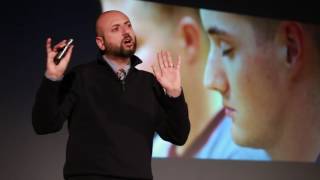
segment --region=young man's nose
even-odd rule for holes
[[[204,80],[204,85],[209,89],[218,91],[223,94],[228,90],[227,78],[226,77],[223,66],[221,62],[219,62],[219,58],[215,59],[212,59],[208,60],[208,62],[206,66]]]

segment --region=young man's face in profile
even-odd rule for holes
[[[233,14],[207,10],[200,10],[203,25],[208,34],[210,41],[210,51],[208,56],[204,82],[207,87],[211,89],[217,90],[222,94],[227,114],[232,117],[233,121],[232,134],[236,143],[246,146],[259,147],[263,148],[275,142],[281,130],[283,114],[285,114],[283,107],[285,107],[285,93],[286,91],[284,78],[282,78],[281,73],[280,59],[284,57],[279,48],[277,43],[271,40],[270,42],[259,41],[259,37],[255,31],[251,23],[242,16]]]

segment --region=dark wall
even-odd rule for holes
[[[65,128],[62,132],[45,136],[40,136],[35,134],[32,128],[31,121],[31,110],[36,91],[44,74],[45,60],[46,56],[45,51],[45,42],[47,37],[53,37],[55,43],[64,38],[74,37],[75,41],[75,49],[72,60],[72,65],[91,60],[96,57],[97,51],[95,44],[95,20],[101,10],[99,2],[97,1],[88,2],[71,0],[67,1],[58,0],[54,1],[11,1],[2,7],[1,16],[1,44],[0,42],[1,50],[0,56],[1,68],[0,75],[1,83],[0,94],[1,98],[0,105],[1,122],[0,127],[0,179],[7,180],[21,180],[25,179],[36,180],[53,180],[62,179],[62,167],[64,162],[65,146],[67,134]]]

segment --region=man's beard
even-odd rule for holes
[[[106,47],[105,52],[106,55],[111,55],[111,56],[127,58],[131,57],[136,51],[137,44],[136,39],[136,37],[134,37],[134,39],[130,36],[129,35],[125,37],[121,40],[120,46],[115,46],[117,45],[112,44],[105,40]],[[134,44],[133,45],[130,49],[126,49],[125,44],[126,41],[129,41]]]

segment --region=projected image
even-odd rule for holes
[[[219,91],[223,98],[223,103],[227,113],[232,119],[232,136],[235,143],[245,147],[261,148],[265,150],[272,160],[299,161],[306,161],[315,162],[320,153],[319,134],[319,116],[317,110],[319,106],[319,46],[319,26],[290,21],[279,21],[238,15],[208,10],[200,10],[202,22],[210,40],[210,47],[205,74],[204,84],[211,89]]]
[[[151,66],[155,61],[156,52],[163,50],[171,50],[175,56],[182,55],[182,83],[188,105],[191,124],[191,131],[185,146],[175,146],[163,140],[156,134],[153,147],[153,157],[173,157],[207,159],[262,160],[315,161],[320,151],[319,142],[315,142],[315,136],[319,136],[319,124],[313,114],[314,108],[317,104],[316,97],[317,88],[310,77],[319,78],[318,72],[313,69],[308,72],[309,65],[319,66],[315,60],[319,57],[317,51],[320,37],[314,37],[319,27],[293,22],[282,22],[273,20],[203,9],[198,9],[150,2],[129,0],[101,0],[102,11],[114,9],[122,11],[131,18],[134,31],[137,35],[138,43],[137,55],[144,61],[137,68],[152,72]]]

